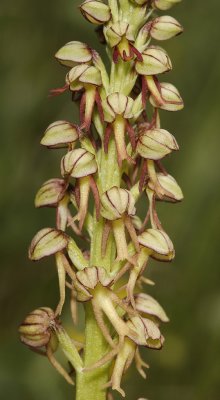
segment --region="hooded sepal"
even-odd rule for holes
[[[173,151],[179,150],[179,147],[173,135],[166,130],[162,129],[147,129],[142,126],[139,130],[139,137],[137,145],[137,151],[143,158],[153,160],[159,160],[169,154]]]
[[[173,244],[167,234],[163,231],[158,229],[154,229],[150,228],[151,229],[148,229],[140,235],[138,237],[139,244],[150,251],[150,256],[160,261],[170,261],[174,258],[175,254],[174,248]]]
[[[170,175],[162,173],[158,173],[156,174],[157,178],[157,183],[155,187],[155,183],[150,180],[149,179],[148,186],[151,190],[155,191],[156,199],[159,200],[176,203],[175,202],[183,201],[183,195],[182,191],[180,187],[174,178]]]
[[[110,9],[108,5],[104,4],[101,1],[87,0],[81,4],[80,9],[84,17],[90,22],[97,25],[101,25],[107,23],[111,17],[111,14]]]
[[[68,185],[63,179],[58,179],[54,178],[56,179],[51,179],[45,182],[38,191],[35,198],[35,206],[36,208],[45,207],[57,207],[59,202],[62,200],[65,195]]]
[[[169,111],[178,111],[183,109],[184,105],[183,101],[178,90],[175,86],[170,83],[164,82],[166,83],[159,83],[156,90],[151,91],[150,102],[153,107],[158,107],[164,110]],[[158,89],[159,95],[159,97],[157,91]]]
[[[58,148],[67,147],[71,144],[72,144],[78,140],[81,134],[80,129],[77,125],[69,123],[70,122],[64,121],[58,121],[49,125],[49,126],[46,130],[42,139],[40,143],[45,146],[49,148]]]
[[[37,233],[34,237],[29,248],[29,258],[33,261],[37,261],[43,258],[57,253],[65,249],[67,246],[69,238],[63,231],[51,228],[44,228]]]
[[[77,41],[73,41],[69,42],[65,45],[55,54],[55,58],[63,65],[70,67],[72,67],[77,64],[80,63],[90,63],[92,60],[93,55],[92,50],[87,44]]]
[[[69,152],[62,158],[61,163],[61,173],[64,177],[68,175],[69,175],[74,178],[80,178],[88,176],[93,174],[97,172],[97,165],[96,160],[94,155],[86,150],[85,149],[79,148],[80,149],[76,149]]]
[[[142,315],[146,317],[152,317],[161,322],[169,322],[169,319],[161,305],[151,296],[145,293],[139,293],[135,295],[135,302],[136,310]]]
[[[161,41],[170,39],[182,33],[183,32],[183,28],[179,22],[174,18],[170,16],[161,16],[148,23],[149,35],[150,33],[151,37],[157,40]]]
[[[137,73],[141,75],[154,75],[159,74],[170,71],[172,68],[172,64],[170,59],[165,51],[161,48],[157,46],[149,46],[142,54],[143,61],[136,60],[135,67]]]

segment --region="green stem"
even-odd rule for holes
[[[107,382],[109,378],[109,363],[103,366],[90,372],[77,372],[76,393],[76,400],[106,400],[106,389],[102,388]],[[108,345],[96,321],[91,304],[86,304],[85,309],[85,321],[86,325],[85,332],[85,340],[84,363],[85,366],[91,366],[103,357],[106,353],[108,349]],[[93,233],[91,247],[91,266],[104,267],[107,271],[111,270],[112,263],[115,257],[115,245],[113,235],[110,234],[105,256],[102,258],[101,249],[101,243],[104,226],[104,221],[102,217],[98,222],[94,212],[93,229]],[[117,162],[117,157],[116,148],[113,140],[110,140],[108,155],[106,155],[103,150],[100,159],[100,171],[98,184],[101,193],[108,189],[114,185],[120,186],[120,171]]]
[[[105,366],[101,367],[90,372],[82,373],[79,372],[77,375],[76,390],[76,400],[106,400],[106,389],[103,389],[103,386],[107,383],[108,379],[108,374],[109,366],[107,363]],[[103,355],[107,352],[108,346],[96,322],[93,312],[91,304],[87,304],[85,307],[86,317],[85,342],[85,351],[84,360],[85,366],[91,366],[96,362],[103,357]]]

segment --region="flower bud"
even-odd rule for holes
[[[157,40],[166,40],[171,38],[183,32],[183,28],[179,23],[177,20],[172,17],[168,16],[161,16],[152,21],[149,26],[149,30],[151,37]]]
[[[80,41],[71,41],[64,46],[56,53],[55,58],[62,64],[66,66],[72,67],[77,63],[89,63],[92,59],[92,51],[87,44],[79,42]]]
[[[45,307],[43,307],[33,311],[27,316],[23,322],[19,327],[19,332],[21,341],[28,346],[34,348],[39,348],[46,345],[50,342],[51,336],[51,328],[55,323],[55,315],[52,309]]]
[[[147,315],[155,317],[162,322],[168,322],[169,320],[164,310],[161,306],[154,298],[147,294],[143,293],[138,293],[140,294],[135,295],[135,302],[136,310],[140,313],[147,314]]]
[[[49,256],[63,250],[67,246],[68,242],[68,236],[62,231],[51,228],[44,228],[37,233],[34,237],[31,243],[29,250],[29,257],[32,261],[36,261],[41,259],[41,258]]]
[[[160,200],[171,202],[175,202],[182,201],[183,199],[183,194],[181,189],[174,178],[170,175],[165,175],[162,173],[158,173],[157,176],[158,184],[159,184],[157,189],[156,194],[157,195],[158,190],[162,192],[160,197],[155,197]],[[154,190],[154,185],[152,181],[149,181],[148,186],[151,190]]]
[[[70,175],[74,178],[79,178],[91,175],[97,172],[97,164],[95,158],[95,156],[91,153],[85,150],[86,149],[78,148],[80,149],[76,149],[69,152],[62,158],[61,163],[61,170],[62,176]]]
[[[175,86],[170,83],[164,82],[166,83],[160,83],[161,95],[162,100],[163,98],[163,103],[158,104],[154,96],[152,94],[150,97],[150,101],[153,106],[154,107],[158,107],[161,109],[168,111],[178,111],[184,108],[184,104],[179,92]]]
[[[84,17],[90,22],[94,24],[101,25],[107,22],[108,22],[111,17],[111,14],[110,9],[108,5],[104,4],[101,1],[87,0],[81,4],[80,9]]]
[[[160,10],[163,10],[164,11],[169,9],[175,5],[176,4],[182,1],[180,0],[153,0],[152,5],[156,8]]]
[[[72,68],[69,72],[66,77],[66,81],[69,86],[70,86],[70,90],[75,91],[81,90],[84,86],[84,84],[89,84],[97,86],[101,86],[102,84],[101,74],[99,70],[95,67],[82,64]]]
[[[134,216],[136,211],[135,206],[135,201],[132,195],[128,190],[119,188],[117,187],[113,187],[107,191],[102,195],[101,200],[102,205],[101,214],[103,217],[109,220],[113,220],[121,218],[126,212],[129,216]]]
[[[137,152],[144,158],[154,160],[159,160],[161,159],[171,152],[179,149],[178,145],[173,135],[172,135],[167,131],[163,129],[155,129],[149,130],[143,129],[140,133],[140,135],[137,146]]]
[[[158,260],[165,261],[170,261],[174,258],[175,254],[173,244],[168,236],[164,231],[156,229],[148,229],[140,235],[138,237],[139,244],[151,251],[150,256]]]
[[[167,54],[162,48],[155,46],[150,46],[142,53],[143,61],[136,61],[135,68],[137,73],[141,75],[154,75],[166,72],[167,71],[171,71],[172,67],[171,61]]]
[[[66,121],[58,121],[53,123],[47,128],[41,141],[41,144],[48,147],[49,148],[58,148],[67,147],[69,144],[74,142],[78,140],[80,134],[80,130],[78,126],[70,123]]]

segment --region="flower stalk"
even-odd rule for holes
[[[174,136],[161,126],[159,110],[176,111],[183,109],[183,101],[177,89],[171,83],[161,82],[160,75],[172,71],[172,63],[166,51],[156,44],[180,35],[184,28],[173,17],[158,14],[158,11],[168,10],[181,0],[85,0],[80,7],[82,15],[91,23],[97,25],[101,40],[106,45],[109,62],[104,63],[99,54],[85,43],[74,41],[67,43],[55,55],[57,61],[68,69],[62,87],[51,91],[53,96],[71,92],[74,100],[79,103],[79,126],[72,122],[58,121],[53,123],[45,130],[41,144],[49,149],[63,148],[60,170],[61,177],[50,179],[41,186],[35,198],[36,207],[52,207],[56,209],[55,228],[42,228],[34,237],[29,248],[29,258],[34,261],[54,255],[59,285],[59,299],[55,306],[55,312],[46,306],[29,314],[19,328],[21,341],[34,351],[47,356],[50,362],[69,384],[74,384],[73,379],[54,356],[59,346],[76,373],[76,400],[104,400],[112,398],[111,390],[117,390],[124,398],[126,394],[122,388],[123,376],[134,360],[139,373],[145,378],[148,365],[140,357],[139,347],[159,350],[163,347],[164,339],[159,326],[169,320],[165,312],[158,302],[148,294],[141,292],[143,283],[153,284],[144,274],[147,264],[156,260],[162,262],[171,262],[175,255],[173,244],[163,227],[156,210],[157,201],[178,202],[183,199],[182,191],[174,178],[168,174],[162,163],[163,159],[179,148]],[[82,343],[75,342],[73,333],[66,332],[60,319],[64,305],[69,302],[74,328],[77,323],[77,303],[83,303],[85,312],[85,326]],[[143,222],[138,215],[139,209],[138,200],[143,196],[146,206],[146,215]],[[78,246],[77,236],[84,240],[85,246],[83,250]]]

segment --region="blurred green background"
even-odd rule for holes
[[[184,202],[176,205],[164,204],[159,205],[159,214],[176,247],[177,258],[171,265],[151,263],[150,275],[158,284],[149,291],[164,305],[171,320],[163,329],[166,339],[164,350],[160,352],[144,351],[144,357],[151,365],[147,381],[143,381],[133,369],[124,382],[128,400],[135,400],[142,397],[152,400],[220,400],[220,333],[219,210],[220,206],[219,171],[219,148],[220,86],[219,82],[220,58],[218,49],[220,2],[216,0],[186,0],[170,12],[185,26],[185,34],[164,44],[173,61],[174,69],[164,80],[170,81],[178,87],[185,101],[185,110],[179,113],[162,113],[162,125],[176,136],[181,149],[180,153],[171,155],[165,163],[182,187],[185,195]],[[33,203],[35,193],[41,183],[59,174],[59,153],[46,151],[39,144],[42,133],[49,123],[62,118],[74,120],[77,116],[68,94],[48,100],[49,89],[62,85],[65,71],[52,57],[58,48],[70,40],[86,41],[104,54],[104,50],[97,41],[92,25],[84,21],[77,8],[80,2],[72,0],[41,0],[35,1],[21,0],[1,1],[0,10],[0,98],[1,144],[0,148],[1,200],[1,278],[0,282],[1,316],[0,399],[45,400],[60,400],[73,398],[70,387],[66,385],[45,359],[32,353],[20,344],[17,335],[17,327],[27,313],[36,307],[46,305],[54,307],[57,301],[58,291],[56,275],[51,261],[32,264],[27,258],[27,249],[31,239],[38,229],[53,224],[54,210],[35,210]]]

